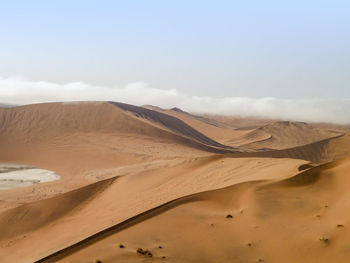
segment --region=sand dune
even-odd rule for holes
[[[350,170],[350,160],[332,163],[310,169],[291,178],[272,183],[260,182],[245,183],[219,190],[211,191],[184,197],[150,211],[125,223],[116,226],[76,248],[72,255],[68,249],[54,259],[63,262],[83,262],[99,259],[103,262],[111,262],[116,259],[122,262],[142,262],[148,257],[138,255],[135,251],[139,248],[151,251],[154,260],[166,260],[170,262],[311,262],[347,262],[350,255],[348,249],[348,234],[347,225],[350,219],[347,207],[349,181],[346,175]],[[126,248],[118,248],[121,243]],[[329,182],[333,182],[330,188]]]
[[[323,140],[329,138],[335,137],[341,134],[345,133],[341,131],[312,127],[314,126],[301,122],[277,121],[258,128],[243,136],[243,138],[238,138],[239,141],[247,141],[247,143],[240,145],[250,149],[262,149],[266,148],[273,149],[284,149],[291,148],[308,144]]]
[[[8,190],[0,191],[0,258],[5,262],[97,262],[131,262],[164,261],[173,262],[314,262],[347,262],[347,225],[349,220],[347,212],[349,159],[341,160],[350,157],[350,134],[339,127],[318,126],[302,123],[266,120],[240,119],[236,126],[225,119],[193,115],[177,109],[164,110],[156,107],[141,107],[113,102],[48,103],[9,108],[0,108],[0,162],[23,164],[53,171],[61,176],[61,180]]]
[[[231,144],[241,146],[246,146],[246,148],[254,149],[254,147],[248,147],[252,144],[270,140],[272,137],[273,136],[269,133],[261,129],[255,129],[253,130],[248,130],[246,133],[239,137],[230,139],[229,142]]]
[[[117,132],[129,135],[134,134],[161,138],[171,140],[176,140],[180,143],[192,144],[187,140],[158,127],[148,122],[142,122],[138,119],[125,113],[131,110],[145,118],[151,120],[169,130],[175,131],[179,134],[210,146],[221,147],[226,147],[217,143],[209,138],[196,131],[192,128],[179,120],[157,112],[126,104],[116,104],[95,102],[97,103],[52,103],[24,106],[1,110],[1,127],[3,137],[7,136],[11,134],[24,141],[37,138],[38,133],[40,133],[40,140],[54,136],[72,132]],[[113,107],[114,104],[119,107]]]
[[[123,103],[111,102],[111,104],[115,105],[120,108],[126,111],[131,112],[137,117],[140,117],[146,120],[150,121],[176,133],[207,145],[220,148],[225,148],[230,149],[232,148],[227,146],[219,143],[206,136],[179,119],[169,115],[156,111]]]
[[[167,114],[175,117],[183,121],[197,130],[211,138],[212,138],[221,143],[229,146],[236,147],[240,145],[239,143],[231,143],[237,138],[242,137],[250,131],[248,130],[242,130],[236,129],[226,124],[218,122],[214,120],[204,117],[190,114],[179,109],[175,108],[175,109],[166,110],[162,111]],[[244,140],[243,143],[247,143],[247,140]]]
[[[259,128],[260,127],[277,121],[279,120],[256,117],[250,117],[232,116],[228,116],[213,114],[201,114],[204,118],[213,119],[217,121],[218,122],[223,123],[229,126],[230,127],[237,129],[242,129],[242,130]]]
[[[283,149],[292,148],[320,141],[329,138],[335,137],[345,132],[338,127],[335,127],[331,125],[312,125],[300,122],[280,121],[265,120],[259,119],[250,119],[250,121],[243,126],[244,123],[242,118],[240,129],[234,128],[230,125],[210,119],[210,116],[204,117],[190,114],[177,108],[166,110],[153,107],[157,110],[180,119],[197,130],[223,144],[235,147],[240,147],[244,149]],[[250,127],[254,120],[256,125],[263,123],[265,125],[255,128]]]
[[[43,227],[54,222],[58,219],[77,209],[94,197],[96,195],[101,192],[113,182],[116,178],[112,178],[95,183],[53,198],[46,199],[39,202],[34,202],[8,210],[0,214],[0,219],[1,233],[0,242],[7,239],[17,236],[18,234],[27,233]],[[10,227],[15,224],[15,228]]]
[[[8,109],[0,109],[0,162],[7,163],[17,163],[30,165],[57,172],[63,179],[55,184],[36,185],[31,188],[19,188],[12,191],[4,191],[0,193],[0,211],[22,204],[50,197],[97,181],[102,178],[86,175],[96,171],[101,171],[139,163],[146,163],[164,159],[167,160],[182,157],[200,156],[210,154],[206,151],[218,151],[218,149],[197,142],[147,123],[108,103],[52,103],[22,106]]]
[[[215,120],[215,118],[208,118],[204,116],[192,114],[181,109],[176,107],[169,109],[164,109],[156,106],[150,105],[144,105],[142,107],[164,113],[178,118],[188,123],[184,120],[196,120],[203,123],[213,126],[220,127],[233,128],[233,126],[231,126],[225,123]]]
[[[248,153],[249,156],[271,157],[278,158],[290,158],[306,160],[318,164],[324,163],[336,160],[345,158],[350,156],[350,147],[348,147],[350,144],[350,134],[346,134],[342,135],[339,135],[335,137],[304,145],[286,149],[282,150],[268,150],[260,152],[254,153]]]
[[[7,248],[9,252],[17,250],[18,246],[23,247],[19,256],[29,261],[43,257],[48,254],[75,243],[91,235],[116,223],[121,222],[129,218],[167,202],[192,193],[215,189],[246,181],[255,180],[272,179],[278,176],[286,177],[290,174],[297,172],[298,166],[306,162],[296,160],[280,159],[224,158],[216,156],[194,159],[158,164],[158,168],[154,166],[147,168],[141,167],[115,181],[112,185],[96,198],[92,200],[79,211],[75,210],[70,215],[54,221],[55,227],[48,225],[32,232],[23,231],[12,239],[21,239],[21,243],[13,244]],[[34,251],[24,249],[25,245],[33,242],[43,244]],[[17,221],[5,225],[9,232],[17,228]],[[54,236],[57,237],[48,244],[44,241]],[[37,202],[36,207],[41,204],[46,207],[45,200]],[[7,245],[6,239],[2,244]],[[246,176],[249,169],[249,177]],[[27,238],[22,239],[23,235]]]

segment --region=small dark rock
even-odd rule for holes
[[[225,217],[228,218],[232,218],[234,217],[230,214],[229,214]]]

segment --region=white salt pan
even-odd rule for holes
[[[51,181],[60,180],[60,176],[53,172],[48,170],[34,168],[30,167],[26,168],[25,166],[19,165],[11,165],[9,171],[4,172],[4,171],[0,172],[0,190],[13,189],[11,188],[22,187],[32,185],[38,183],[50,182]],[[10,166],[6,165],[6,169]],[[5,167],[4,165],[0,165],[0,166]]]

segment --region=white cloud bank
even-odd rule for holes
[[[0,77],[0,103],[19,104],[26,104],[44,102],[71,101],[115,101],[128,103],[136,105],[142,105],[149,104],[165,108],[178,107],[186,111],[201,113],[208,113],[229,115],[252,116],[311,122],[328,122],[342,124],[350,124],[350,98],[338,99],[281,99],[269,97],[263,98],[251,98],[237,97],[219,98],[192,96],[175,90],[169,90],[155,89],[142,82],[131,83],[122,88],[102,87],[95,86],[80,82],[61,84],[46,82],[39,82],[31,81],[19,78],[6,78]]]

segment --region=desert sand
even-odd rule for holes
[[[210,115],[202,116],[191,114],[176,108],[167,110],[152,106],[141,107],[115,102],[74,102],[37,104],[0,109],[0,164],[8,163],[44,169],[60,176],[60,180],[39,183],[0,191],[0,259],[4,262],[347,262],[350,257],[350,216],[349,209],[350,135],[348,127],[324,124],[320,125],[278,120],[241,119]]]

